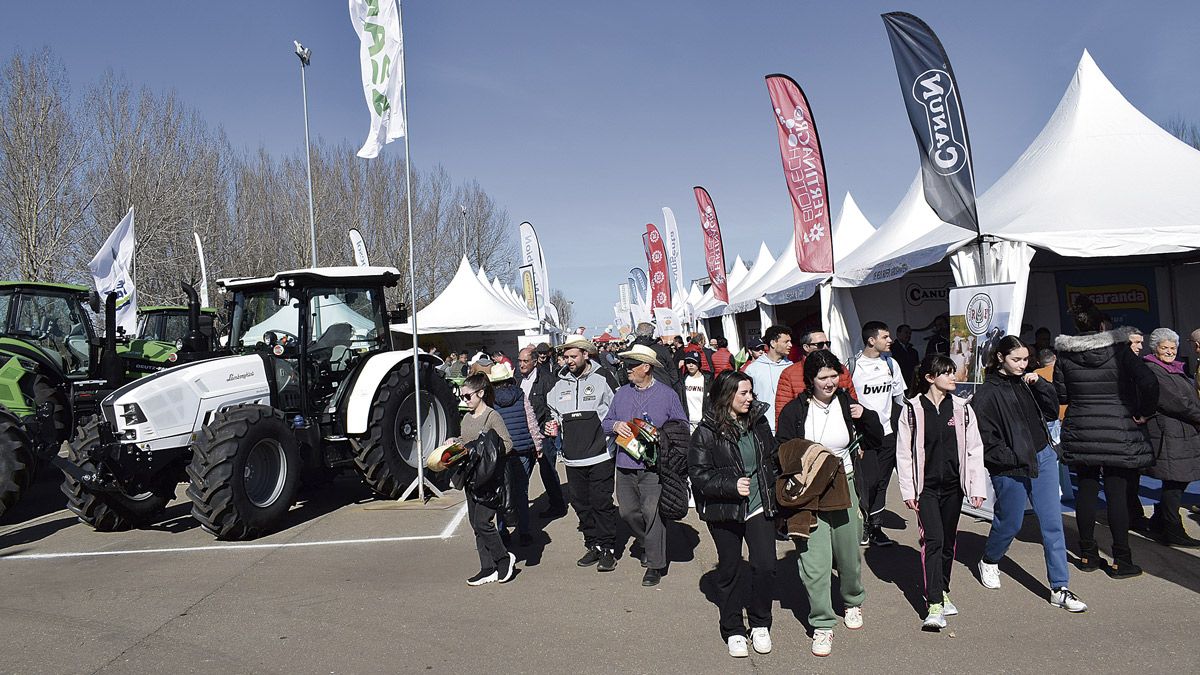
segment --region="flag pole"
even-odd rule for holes
[[[406,63],[406,49],[402,49],[400,62],[402,86],[402,114],[404,122],[406,203],[407,211],[409,294],[410,308],[409,312],[413,338],[412,349],[415,414],[415,428],[417,477],[415,483],[419,499],[425,502],[425,488],[426,482],[424,474],[421,403],[419,347],[419,337],[415,283],[414,240],[410,151],[410,131],[408,119]],[[400,0],[396,0],[398,22],[403,44],[403,24],[402,5]],[[412,491],[411,484],[405,492],[405,496]]]

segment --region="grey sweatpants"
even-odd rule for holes
[[[643,566],[652,569],[662,569],[666,567],[666,528],[658,513],[661,488],[658,474],[651,471],[633,469],[617,468],[615,476],[615,490],[618,502],[619,513],[641,543],[645,551],[645,558]]]

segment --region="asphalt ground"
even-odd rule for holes
[[[376,501],[350,476],[304,498],[281,531],[250,543],[217,543],[190,518],[188,502],[174,501],[161,524],[151,529],[117,533],[94,533],[65,510],[53,476],[45,476],[0,526],[0,671],[18,673],[496,673],[965,672],[1195,672],[1200,654],[1200,566],[1196,552],[1171,549],[1134,535],[1134,558],[1147,572],[1139,578],[1112,581],[1101,572],[1073,573],[1071,586],[1091,608],[1078,616],[1049,606],[1035,520],[1031,516],[1001,568],[1003,588],[992,592],[980,586],[973,571],[989,525],[963,518],[951,593],[961,612],[942,633],[921,632],[921,567],[915,522],[904,520],[894,485],[889,523],[898,546],[865,550],[865,627],[861,630],[836,629],[832,657],[812,657],[804,623],[808,608],[791,543],[779,543],[772,654],[730,659],[717,629],[717,608],[708,598],[715,553],[706,528],[694,515],[669,527],[670,570],[657,588],[641,588],[642,568],[626,554],[611,574],[574,565],[582,550],[573,513],[552,522],[538,520],[533,546],[518,549],[518,573],[509,584],[469,588],[463,581],[478,569],[470,527],[462,518],[461,494],[421,505]],[[1076,541],[1073,515],[1067,514],[1068,545]],[[1192,535],[1200,534],[1196,521],[1187,521]]]

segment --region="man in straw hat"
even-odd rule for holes
[[[646,569],[641,585],[649,587],[657,585],[666,566],[666,528],[658,512],[660,492],[659,474],[647,468],[646,464],[624,452],[617,452],[615,483],[620,514],[643,547],[642,566]],[[619,353],[630,382],[617,390],[603,422],[604,432],[618,436],[635,435],[628,421],[638,418],[657,427],[673,419],[687,424],[687,418],[678,395],[673,389],[655,379],[652,369],[662,365],[654,351],[645,345],[635,344],[627,351]]]
[[[565,363],[547,397],[547,403],[551,416],[544,429],[546,436],[561,437],[561,454],[569,483],[569,499],[577,515],[587,551],[576,563],[582,567],[596,565],[599,572],[615,570],[615,546],[617,511],[613,501],[614,479],[614,443],[606,434],[601,423],[612,403],[613,389],[591,357],[598,352],[593,343],[581,335],[573,335],[559,349]]]

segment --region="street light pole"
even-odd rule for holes
[[[294,41],[295,49],[295,54],[299,57],[301,64],[302,93],[304,117],[307,176],[308,199],[310,222],[311,266],[316,269],[317,263],[316,234],[312,182],[311,157],[309,134],[305,69],[310,64],[311,50],[304,47],[299,41]]]

